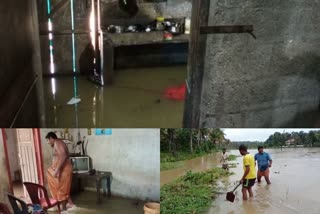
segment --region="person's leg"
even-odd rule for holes
[[[246,187],[242,187],[242,190],[243,200],[248,200],[247,192],[248,190]]]
[[[271,182],[269,176],[269,167],[265,172],[265,179],[267,183],[267,184],[271,184]]]
[[[48,172],[50,171],[48,169],[47,176],[47,181],[50,194],[51,192],[51,197],[57,200],[58,198],[58,190],[59,182],[57,178],[53,177],[52,172]]]
[[[249,196],[249,197],[253,197],[252,186],[248,188]]]
[[[261,173],[259,169],[257,172],[257,180],[259,184],[261,181]]]

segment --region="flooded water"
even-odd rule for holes
[[[90,82],[84,77],[77,78],[76,81],[71,77],[47,78],[44,79],[44,88],[46,108],[46,118],[48,127],[111,127],[115,128],[120,127],[145,127],[168,127],[168,123],[172,127],[182,127],[183,108],[184,104],[183,102],[167,100],[163,96],[163,92],[167,87],[179,85],[184,83],[186,76],[186,66],[180,66],[178,67],[154,68],[132,69],[116,71],[115,84],[112,86],[99,87]],[[67,105],[67,102],[75,95],[81,99],[81,102],[75,105]]]
[[[141,201],[122,198],[118,197],[104,198],[103,197],[101,205],[96,203],[96,193],[94,192],[85,191],[76,196],[73,196],[74,203],[76,204],[77,208],[71,211],[68,210],[68,213],[81,214],[103,214],[107,213],[128,214],[139,214],[143,213],[143,207],[145,202]]]
[[[202,171],[213,168],[214,167],[218,165],[220,160],[218,155],[219,154],[216,153],[212,154],[190,160],[184,161],[184,163],[183,167],[169,170],[161,171],[160,175],[161,185],[161,186],[170,182],[183,175],[188,171],[190,170],[195,172]]]
[[[273,164],[270,173],[271,185],[267,185],[263,178],[260,184],[256,183],[253,189],[254,197],[247,201],[242,201],[241,186],[235,191],[236,197],[234,204],[225,200],[226,192],[231,191],[236,185],[243,173],[242,164],[242,157],[238,157],[236,161],[231,161],[231,163],[238,163],[237,167],[229,169],[236,174],[224,179],[221,183],[221,192],[212,204],[212,206],[207,213],[222,214],[253,214],[260,213],[293,214],[297,213],[302,214],[316,214],[320,213],[320,188],[319,184],[320,178],[320,148],[288,148],[281,150],[279,149],[265,150],[271,154],[273,160]],[[170,170],[161,172],[161,182],[169,173]],[[228,154],[234,154],[239,155],[238,151],[232,151]],[[254,155],[257,150],[253,150],[249,152]],[[206,164],[200,164],[199,166],[200,170]],[[197,159],[194,163],[199,163]],[[177,169],[171,172],[179,171]]]

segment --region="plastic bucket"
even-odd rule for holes
[[[144,214],[160,214],[160,204],[158,203],[146,203],[144,206]]]

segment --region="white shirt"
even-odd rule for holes
[[[228,157],[227,153],[223,154],[222,152],[221,159],[221,163],[224,164],[228,164]]]

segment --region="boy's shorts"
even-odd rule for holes
[[[224,169],[228,169],[228,164],[222,164],[222,168]]]
[[[243,187],[249,188],[250,187],[254,186],[254,185],[256,178],[252,178],[254,179],[245,179],[243,183]]]

